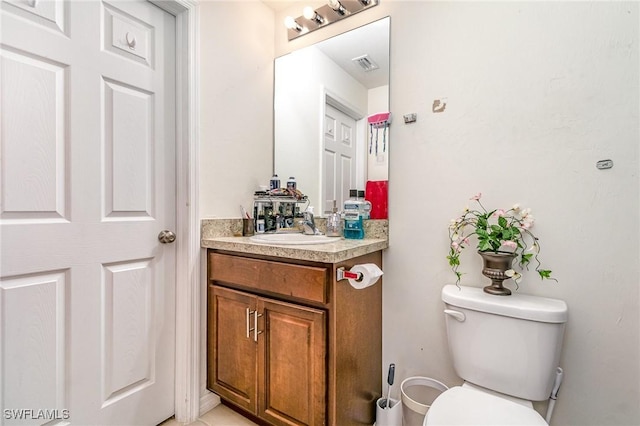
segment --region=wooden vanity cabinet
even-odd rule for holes
[[[326,337],[324,311],[290,304],[271,299],[259,297],[218,286],[212,286],[210,290],[213,319],[213,331],[215,346],[213,352],[214,368],[211,386],[222,397],[262,419],[277,424],[324,424],[325,371]]]
[[[225,401],[243,412],[268,424],[279,425],[328,425],[372,424],[375,420],[375,402],[381,393],[381,282],[362,290],[356,290],[345,281],[335,282],[336,269],[342,265],[347,269],[358,263],[376,263],[380,266],[381,256],[379,252],[337,264],[314,263],[244,255],[208,250],[208,301],[207,386]]]

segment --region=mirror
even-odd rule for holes
[[[284,182],[291,176],[296,177],[298,189],[307,195],[317,214],[325,215],[331,212],[334,199],[340,212],[345,199],[349,199],[349,189],[367,190],[367,198],[373,203],[372,218],[386,218],[388,166],[389,128],[383,125],[370,125],[368,118],[389,111],[389,33],[390,17],[382,19],[275,59],[274,110],[274,171]],[[375,213],[376,203],[384,203],[384,217],[380,217],[380,209]]]

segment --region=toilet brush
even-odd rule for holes
[[[394,380],[395,370],[395,364],[391,363],[389,367],[388,376],[387,380],[388,386],[387,398],[384,400],[382,409],[383,408],[391,408],[390,398],[391,388],[393,384]]]

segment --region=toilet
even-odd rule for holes
[[[565,301],[515,293],[510,296],[496,296],[485,293],[481,288],[447,285],[442,289],[442,296],[449,347],[455,371],[464,381],[463,385],[453,387],[439,395],[432,404],[425,417],[423,425],[547,425],[546,421],[533,407],[532,401],[548,400],[553,388],[560,355],[568,309]]]

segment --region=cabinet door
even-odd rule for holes
[[[257,381],[257,367],[256,363],[258,346],[254,340],[254,334],[252,330],[257,298],[249,294],[215,286],[209,286],[208,333],[208,387],[222,397],[254,413],[257,409],[256,387]]]
[[[258,311],[262,314],[259,323],[262,333],[258,339],[259,353],[258,365],[259,375],[259,416],[274,424],[295,425],[323,425],[325,421],[326,391],[326,320],[324,311],[273,300],[260,298],[258,302]]]

